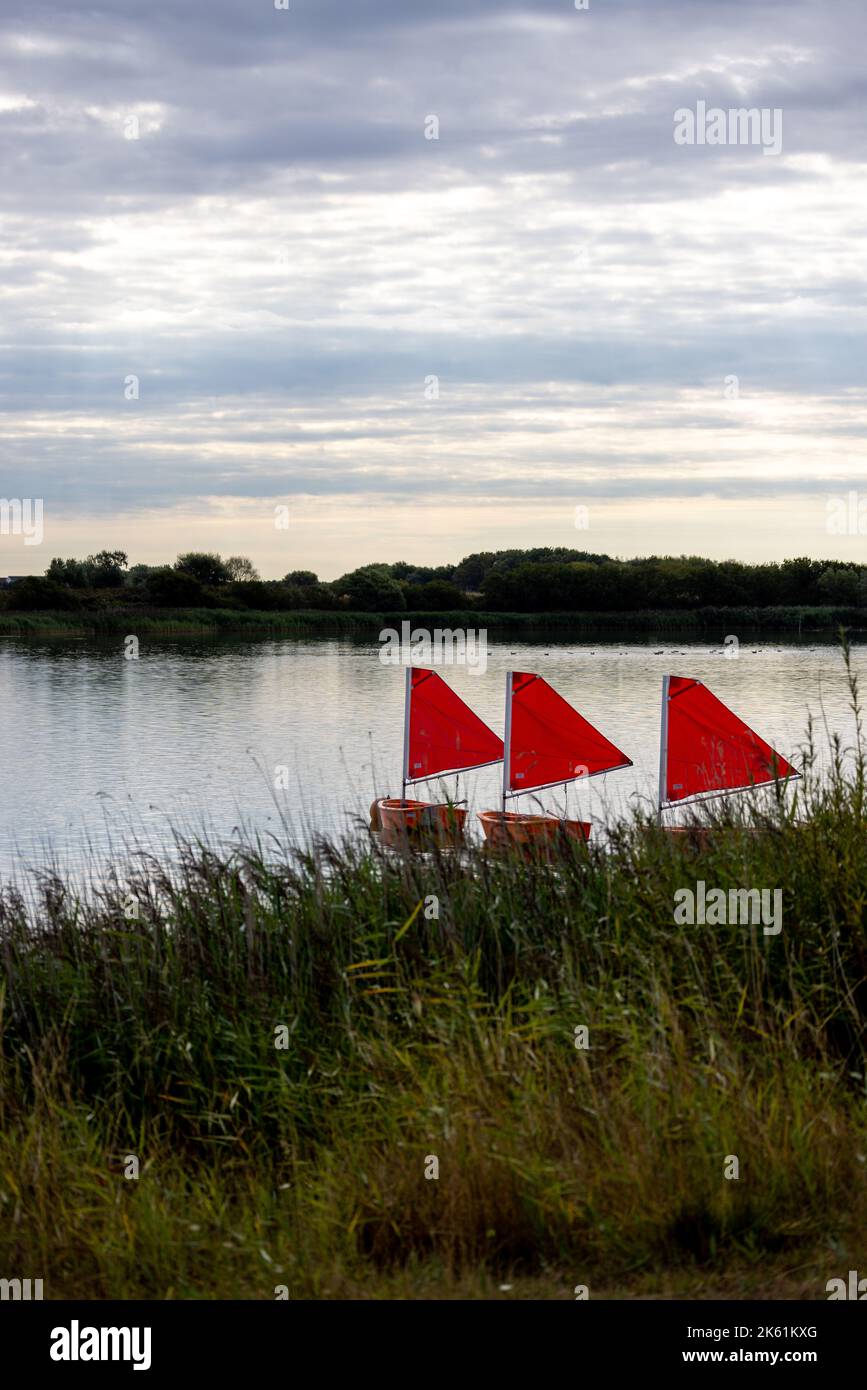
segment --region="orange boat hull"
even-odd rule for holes
[[[692,825],[665,825],[660,828],[668,835],[683,837],[682,842],[701,852],[707,851],[727,835],[736,834],[755,836],[763,833],[762,827],[752,826],[739,826],[735,827]]]
[[[683,843],[687,844],[692,848],[702,852],[706,851],[712,847],[713,833],[710,828],[701,826],[690,826],[666,825],[662,827],[665,834],[683,837]]]
[[[590,822],[564,820],[550,816],[494,811],[486,811],[477,814],[483,828],[488,846],[497,848],[518,847],[530,849],[542,849],[556,845],[564,838],[584,842],[589,839],[592,827]]]
[[[379,798],[371,809],[371,828],[380,830],[382,843],[395,849],[418,843],[450,844],[462,839],[467,812],[463,809],[444,803],[432,803],[394,798]]]

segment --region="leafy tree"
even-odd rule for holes
[[[96,568],[123,569],[128,568],[128,554],[122,550],[110,551],[104,550],[88,557],[87,563],[92,565]]]
[[[261,611],[270,611],[281,607],[281,596],[282,586],[271,582],[264,582],[256,578],[245,580],[235,580],[229,587],[228,592],[231,598],[241,603],[248,608]]]
[[[453,566],[448,565],[440,566],[424,566],[414,565],[407,562],[397,562],[386,567],[393,578],[406,583],[411,586],[420,586],[435,581],[452,582]]]
[[[283,594],[287,597],[283,600],[286,606],[294,609],[333,610],[338,606],[338,599],[331,587],[321,582],[314,585],[293,586],[286,584],[282,585]]]
[[[861,593],[859,569],[852,567],[829,567],[823,572],[818,581],[817,587],[822,602],[834,606],[858,606]]]
[[[232,577],[226,564],[217,553],[189,552],[178,556],[174,567],[176,571],[190,576],[203,585],[219,585],[229,582]]]
[[[465,590],[475,592],[480,591],[485,577],[493,565],[497,555],[493,552],[482,552],[465,557],[454,570],[451,577],[454,583]]]
[[[235,582],[251,582],[260,580],[258,572],[252,563],[247,557],[239,556],[228,557],[225,563],[225,567],[228,571],[231,580]]]
[[[467,608],[467,600],[465,595],[457,586],[442,579],[435,579],[425,583],[407,585],[404,592],[407,609],[422,612],[441,612]]]
[[[283,583],[290,586],[300,588],[311,587],[319,584],[318,576],[313,572],[306,570],[298,570],[287,573],[284,577]]]
[[[153,570],[146,578],[144,584],[145,598],[156,606],[187,607],[209,606],[210,598],[201,582],[192,574],[184,570],[169,566]]]
[[[65,611],[77,609],[81,604],[81,600],[68,585],[57,583],[53,579],[36,576],[29,576],[21,579],[11,587],[6,598],[6,606],[8,610],[21,612],[55,610]]]
[[[104,550],[88,557],[85,563],[90,575],[90,581],[93,586],[101,588],[112,587],[118,587],[124,583],[124,571],[128,565],[128,557],[125,551],[108,551]]]
[[[124,572],[129,562],[125,551],[102,551],[88,557],[84,560],[53,558],[46,572],[46,577],[55,582],[71,588],[110,587],[119,587],[124,581]]]
[[[369,565],[360,568],[343,576],[332,585],[334,591],[343,605],[351,610],[372,612],[383,611],[403,611],[406,605],[403,591],[399,584],[390,574],[387,566]]]
[[[780,601],[785,604],[814,604],[821,601],[818,587],[818,583],[826,567],[825,563],[804,557],[784,561],[779,568],[782,585]]]
[[[166,568],[158,566],[151,566],[144,564],[138,564],[130,568],[125,577],[125,581],[126,585],[132,588],[139,588],[143,586],[149,575],[154,573],[159,569]]]
[[[52,559],[46,572],[46,578],[55,583],[71,588],[83,589],[89,586],[90,578],[87,566],[84,562],[73,559],[62,559],[58,557]]]

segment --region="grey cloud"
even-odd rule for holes
[[[483,438],[521,434],[496,485],[499,497],[534,496],[524,474],[564,428],[555,397],[534,407],[544,415],[516,432],[508,404],[534,382],[649,389],[663,417],[676,393],[736,373],[752,391],[788,390],[798,400],[861,383],[864,225],[822,166],[864,161],[865,111],[861,56],[867,23],[863,6],[671,0],[593,0],[586,15],[562,0],[533,3],[292,0],[289,13],[235,0],[44,4],[7,0],[0,25],[4,95],[22,94],[35,104],[0,112],[0,213],[4,214],[0,399],[8,415],[0,482],[9,494],[23,470],[43,477],[58,506],[159,505],[209,495],[267,496],[278,490],[396,496],[424,493],[426,469],[399,474],[388,458],[351,467],[327,454],[333,444],[417,443],[414,427],[387,420],[431,372],[441,376],[450,493],[465,495],[474,485],[455,468],[472,452],[483,411]],[[684,149],[672,141],[673,111],[702,97],[718,105],[770,105],[784,108],[784,151],[801,162],[767,159],[758,148]],[[266,440],[260,453],[229,476],[206,450],[213,436],[189,411],[244,398],[261,401]],[[300,445],[286,407],[328,401],[330,418],[313,432],[326,454],[301,456],[283,473],[268,448]],[[607,495],[630,495],[632,462],[614,446],[586,456],[609,471]],[[294,260],[287,282],[267,265],[260,232],[269,216]],[[125,141],[122,120],[143,106],[158,108],[159,130]],[[222,424],[226,445],[254,446],[247,419]],[[79,419],[54,440],[22,418]],[[122,432],[113,446],[80,419],[109,417]],[[769,484],[733,476],[718,485],[747,496]],[[845,399],[827,422],[829,437],[848,431]],[[431,112],[441,119],[440,141],[424,141],[421,122]],[[126,374],[140,376],[141,400],[122,401]],[[159,261],[149,255],[150,233],[168,237]],[[743,211],[742,222],[723,222],[725,199]],[[737,429],[729,418],[713,417],[718,439]],[[685,482],[650,481],[656,496]],[[827,198],[842,200],[839,214],[824,212]],[[780,480],[780,495],[804,482]]]

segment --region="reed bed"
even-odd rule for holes
[[[821,635],[833,639],[842,623],[854,632],[864,632],[867,610],[855,608],[792,606],[708,606],[682,610],[588,611],[520,613],[466,609],[451,612],[411,611],[372,613],[343,610],[257,610],[238,607],[222,607],[173,609],[151,608],[138,604],[53,612],[0,612],[0,637],[81,636],[110,637],[129,634],[172,637],[208,634],[265,637],[275,633],[307,637],[350,636],[375,643],[382,628],[400,629],[403,622],[426,629],[467,629],[527,638],[616,635],[621,637],[643,633],[719,640],[719,632],[761,633],[766,636]]]
[[[712,841],[702,850],[636,816],[602,843],[562,850],[553,861],[487,857],[480,849],[393,856],[366,834],[295,850],[273,841],[222,853],[202,843],[179,843],[170,868],[140,854],[86,893],[47,873],[32,901],[8,884],[0,900],[0,1274],[44,1278],[46,1297],[128,1298],[410,1297],[571,1297],[581,1283],[595,1296],[649,1293],[823,1297],[826,1279],[867,1264],[867,1032],[867,820],[857,687],[850,681],[859,740],[853,749],[832,740],[830,767],[819,776],[810,739],[802,784],[714,806]],[[673,894],[701,879],[709,886],[783,889],[783,929],[774,937],[754,925],[676,925]],[[739,1159],[738,1180],[723,1177],[728,1155]]]

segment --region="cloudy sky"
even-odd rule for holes
[[[134,561],[164,562],[186,547],[250,554],[268,578],[302,566],[329,578],[374,559],[444,563],[473,550],[519,545],[568,545],[622,555],[681,552],[755,559],[800,554],[867,559],[865,536],[828,534],[828,500],[864,488],[867,109],[863,65],[867,20],[863,0],[592,0],[585,11],[572,0],[287,0],[110,0],[4,0],[0,22],[1,497],[45,499],[45,544],[0,535],[0,573],[41,572],[51,556],[124,546]],[[675,113],[699,104],[781,112],[782,152],[768,155],[761,144],[676,144]],[[275,507],[289,505],[290,529],[275,528]]]

